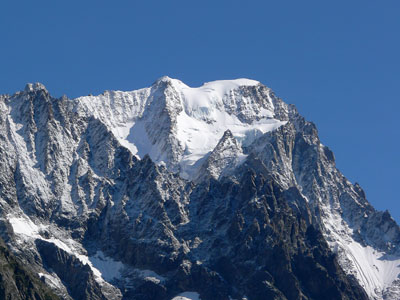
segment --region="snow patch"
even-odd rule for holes
[[[43,225],[39,226],[33,223],[29,218],[22,217],[16,217],[8,215],[7,218],[12,227],[15,234],[25,239],[33,238],[37,238],[40,237],[39,234],[40,230],[45,228],[47,227]]]
[[[55,276],[48,274],[42,273],[38,273],[39,277],[42,279],[44,278],[45,283],[49,285],[52,288],[59,288],[63,287],[62,281],[56,276]]]
[[[84,264],[88,264],[95,276],[95,278],[100,284],[106,281],[111,281],[116,278],[120,278],[120,272],[124,266],[121,262],[113,260],[114,259],[105,256],[103,252],[97,251],[94,255],[89,257],[82,254],[81,245],[71,239],[66,239],[62,241],[53,237],[49,238],[43,238],[40,234],[41,231],[46,229],[50,226],[41,224],[37,225],[35,224],[26,216],[21,216],[17,217],[9,215],[7,219],[12,226],[14,232],[21,240],[21,242],[26,242],[30,240],[40,239],[54,244],[59,248],[76,257]],[[148,277],[157,277],[151,271],[147,271]]]
[[[344,271],[348,274],[355,276],[360,284],[365,290],[371,299],[386,299],[384,294],[390,290],[398,287],[398,283],[396,282],[400,275],[400,258],[388,255],[382,252],[376,250],[370,246],[364,246],[357,242],[353,238],[353,229],[349,228],[346,222],[345,223],[337,210],[331,209],[324,205],[320,206],[325,210],[325,218],[324,222],[327,230],[325,234],[331,249],[338,254],[338,260]]]
[[[102,251],[97,251],[94,255],[89,257],[81,254],[76,254],[76,255],[82,263],[89,265],[93,272],[95,276],[96,281],[100,283],[104,280],[109,282],[115,279],[120,278],[120,273],[124,266],[122,262],[116,261],[109,257],[105,256]]]

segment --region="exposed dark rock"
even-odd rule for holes
[[[39,277],[30,270],[29,270],[28,266],[24,266],[19,259],[12,254],[0,238],[0,299],[15,300],[54,300],[59,299],[44,283],[40,281]]]

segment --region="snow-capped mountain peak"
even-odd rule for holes
[[[226,130],[230,130],[240,145],[248,145],[257,137],[282,125],[285,121],[275,118],[274,105],[270,90],[257,81],[247,79],[223,80],[205,83],[201,87],[191,88],[179,80],[164,76],[156,81],[150,88],[131,92],[111,92],[96,96],[83,97],[75,99],[76,110],[99,119],[117,136],[121,144],[130,149],[132,153],[141,157],[147,154],[157,163],[165,164],[171,171],[176,171],[186,178],[191,178],[195,174],[200,160],[213,150]],[[132,110],[132,106],[141,108]]]
[[[98,299],[118,299],[150,293],[154,299],[168,300],[187,291],[199,292],[201,299],[265,299],[266,295],[276,299],[368,299],[400,299],[400,229],[387,212],[378,212],[367,201],[361,187],[352,184],[336,169],[333,153],[320,142],[316,126],[302,117],[293,105],[287,105],[268,88],[257,81],[246,79],[214,81],[193,88],[176,79],[162,77],[149,87],[133,91],[107,91],[100,95],[72,99],[51,97],[42,84],[28,84],[24,92],[0,96],[0,221],[2,237],[32,266],[45,282],[66,299],[86,299],[88,290],[93,295],[104,295]]]
[[[24,91],[27,92],[36,92],[42,90],[47,91],[45,86],[41,83],[38,82],[34,83],[30,83],[26,84]]]

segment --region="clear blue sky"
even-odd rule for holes
[[[12,93],[23,88],[26,82],[43,82],[54,96],[65,94],[70,97],[100,93],[107,89],[130,90],[147,86],[162,75],[178,78],[190,85],[197,86],[206,81],[244,77],[258,80],[270,87],[288,103],[294,103],[306,118],[316,123],[323,143],[331,148],[336,155],[338,168],[353,182],[359,182],[366,192],[371,203],[380,210],[387,209],[400,222],[399,175],[400,161],[399,157],[400,69],[400,0],[329,1],[313,0],[297,1],[238,0],[190,1],[186,0],[106,1],[100,0],[38,1],[0,0],[0,93]]]

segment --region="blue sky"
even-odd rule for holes
[[[0,93],[12,93],[23,88],[26,82],[43,82],[54,96],[66,95],[70,97],[100,93],[107,89],[130,90],[147,86],[163,75],[178,78],[192,86],[197,86],[206,81],[244,77],[258,80],[270,87],[288,103],[294,103],[305,117],[317,124],[322,142],[334,151],[339,169],[353,182],[359,182],[364,189],[370,202],[379,210],[387,209],[400,222],[400,201],[397,191],[400,164],[399,151],[400,147],[398,117],[400,110],[398,90],[400,86],[400,6],[399,0],[305,1],[228,0],[200,1],[175,0],[119,1],[88,0],[82,1],[35,1],[1,0],[0,5]]]

